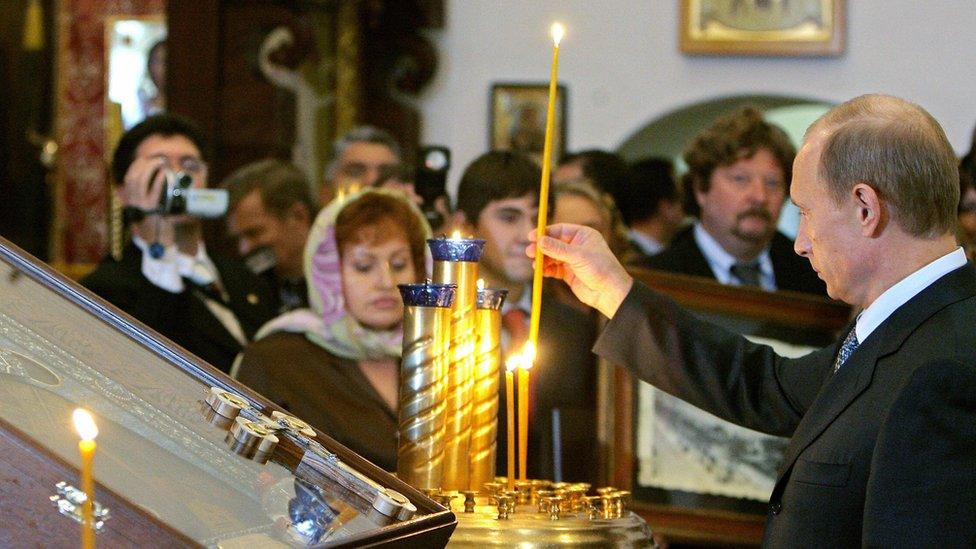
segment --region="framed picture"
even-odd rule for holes
[[[719,419],[634,378],[627,370],[605,363],[600,364],[598,399],[599,446],[607,451],[601,458],[601,482],[633,492],[633,510],[645,518],[657,531],[674,543],[760,544],[768,500],[788,440],[751,431]],[[830,343],[851,316],[849,306],[818,297],[790,292],[765,292],[759,289],[725,286],[708,279],[632,268],[633,277],[669,297],[705,319],[774,347],[781,356],[796,356]]]
[[[490,101],[490,124],[489,145],[492,150],[511,150],[525,153],[533,157],[541,164],[543,152],[548,101],[548,84],[501,83],[492,85]],[[564,85],[557,86],[552,157],[552,161],[556,162],[564,154],[566,125],[566,90]]]
[[[834,56],[842,54],[844,47],[844,0],[681,0],[680,46],[682,52],[692,54],[723,55]]]

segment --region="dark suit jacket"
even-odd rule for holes
[[[826,296],[826,286],[817,276],[810,265],[808,260],[796,254],[793,249],[793,242],[781,233],[775,232],[770,245],[770,258],[772,263],[777,289],[796,291]],[[632,265],[670,272],[710,278],[715,281],[715,276],[706,259],[695,241],[693,227],[689,227],[678,234],[664,251],[641,262]]]
[[[705,323],[640,284],[635,285],[597,343],[596,352],[614,363],[629,366],[643,379],[711,413],[753,429],[792,438],[770,500],[764,544],[773,547],[976,547],[976,388],[976,269],[970,264],[948,274],[899,308],[866,339],[835,375],[831,371],[840,343],[792,361],[778,356],[770,349]]]
[[[124,250],[120,262],[108,257],[101,262],[96,269],[82,280],[82,284],[100,296],[186,349],[224,372],[229,372],[234,359],[243,348],[206,306],[199,293],[188,284],[183,292],[175,294],[153,285],[142,273],[142,251],[130,242]],[[275,316],[277,308],[276,300],[269,288],[238,261],[219,257],[211,257],[220,275],[221,281],[229,298],[227,305],[236,316],[247,338],[251,339],[260,326]]]

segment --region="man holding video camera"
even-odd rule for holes
[[[225,214],[227,202],[226,190],[207,190],[207,165],[202,151],[206,150],[204,137],[191,121],[169,114],[160,114],[146,119],[129,130],[121,138],[113,156],[112,174],[131,236],[119,260],[108,256],[82,282],[86,287],[219,369],[228,373],[235,357],[262,324],[274,316],[278,305],[268,286],[234,259],[209,256],[203,244],[200,217],[213,217]]]

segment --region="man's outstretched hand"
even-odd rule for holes
[[[613,254],[599,232],[589,227],[567,224],[557,224],[547,227],[546,235],[537,244],[535,230],[529,236],[530,243],[526,250],[527,255],[534,257],[536,246],[540,246],[544,256],[543,266],[545,276],[561,279],[566,282],[580,301],[598,310],[608,318],[612,318],[632,286],[633,280]]]

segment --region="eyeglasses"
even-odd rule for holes
[[[192,176],[198,175],[206,169],[207,165],[202,159],[191,156],[186,156],[179,158],[175,163],[171,157],[164,155],[155,155],[150,158],[164,160],[164,166],[168,169],[178,168],[178,170]]]

